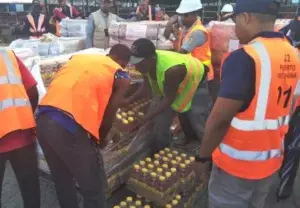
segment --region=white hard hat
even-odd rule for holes
[[[221,12],[230,13],[234,12],[233,11],[233,6],[229,4],[225,4],[222,8]]]
[[[192,12],[197,11],[203,8],[201,1],[202,0],[181,0],[180,4],[176,11],[176,12],[180,14],[184,14]]]

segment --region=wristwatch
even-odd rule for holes
[[[212,157],[201,157],[198,155],[195,156],[195,161],[198,162],[199,162],[203,163],[212,161]]]

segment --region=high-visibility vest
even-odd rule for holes
[[[41,14],[39,16],[38,22],[38,26],[36,27],[33,17],[30,13],[29,15],[26,16],[28,20],[29,24],[30,22],[31,28],[28,30],[32,33],[37,35],[33,36],[30,37],[34,38],[38,38],[40,34],[44,33],[45,31],[45,27],[43,27],[43,26],[45,19],[45,15]]]
[[[178,45],[176,48],[177,51],[179,51],[184,40],[185,40],[190,37],[190,36],[193,32],[197,30],[201,30],[206,36],[207,37],[207,41],[201,46],[195,48],[191,53],[192,56],[198,59],[209,68],[208,76],[207,76],[209,81],[210,80],[214,79],[214,73],[211,61],[210,39],[210,38],[209,34],[206,29],[201,22],[201,21],[199,18],[189,30],[185,36],[183,38],[183,32],[184,31],[180,30],[178,40]]]
[[[160,95],[164,95],[165,74],[167,70],[174,66],[185,64],[187,71],[186,75],[184,79],[179,86],[176,98],[175,99],[171,106],[174,110],[181,113],[187,111],[191,108],[192,100],[194,96],[199,84],[203,77],[205,71],[204,66],[199,60],[189,55],[184,54],[180,54],[175,52],[160,50],[156,50],[157,56],[157,64],[156,68],[157,80],[154,80],[148,75],[149,82],[154,92]]]
[[[121,66],[119,65],[107,56],[84,54],[74,55],[60,70],[55,76],[53,80],[48,87],[46,95],[43,98],[40,103],[41,106],[49,106],[54,107],[64,112],[71,117],[89,133],[98,140],[100,140],[99,135],[99,129],[102,123],[103,117],[111,95],[113,87],[115,73],[117,69],[121,69]]]
[[[263,179],[273,174],[280,168],[283,157],[283,139],[288,130],[288,123],[290,118],[289,113],[291,107],[292,99],[299,75],[299,61],[296,53],[294,49],[287,40],[280,38],[257,38],[249,44],[243,47],[246,53],[254,59],[255,63],[256,76],[255,87],[255,94],[248,108],[243,112],[238,113],[232,120],[229,128],[223,140],[213,153],[213,160],[216,165],[226,172],[234,176],[247,179]],[[277,47],[280,47],[281,53],[277,53]]]
[[[18,64],[15,56],[13,52],[9,50],[4,49],[0,49],[0,139],[7,134],[14,131],[18,130],[22,130],[29,129],[35,127],[35,121],[30,101],[27,95],[26,90],[24,86]]]

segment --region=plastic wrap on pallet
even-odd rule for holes
[[[24,61],[29,58],[33,57],[38,56],[38,52],[35,50],[31,48],[17,48],[13,49],[14,52],[17,57],[23,61]]]
[[[166,25],[167,21],[141,21],[139,22],[112,22],[111,27],[110,25],[109,32],[110,40],[109,45],[112,46],[118,43],[120,43],[124,44],[128,46],[131,46],[133,42],[137,39],[142,38],[146,38],[152,41],[156,47],[156,48],[161,49],[172,49],[173,46],[171,41],[167,40],[166,39],[163,35]]]
[[[65,37],[85,37],[86,33],[86,28],[87,20],[79,19],[63,19],[60,23],[61,27],[61,31],[60,31],[62,36]]]
[[[59,38],[55,38],[50,41],[43,41],[39,39],[31,39],[27,40],[19,39],[12,42],[9,47],[14,50],[16,49],[18,50],[21,48],[30,48],[33,52],[34,53],[39,55],[40,56],[54,56],[62,54],[73,53],[77,51],[85,49],[84,48],[84,38],[77,37],[70,38],[63,37]]]

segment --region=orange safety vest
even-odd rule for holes
[[[18,130],[23,130],[33,128],[35,127],[35,121],[30,101],[27,95],[26,90],[24,86],[18,64],[15,56],[13,52],[9,50],[4,49],[0,49],[0,139],[4,137],[8,133]]]
[[[99,129],[102,123],[103,117],[112,92],[114,81],[114,77],[116,70],[122,68],[108,56],[84,54],[79,54],[73,56],[60,70],[55,76],[53,81],[50,84],[44,97],[39,104],[42,106],[51,106],[61,110],[70,116],[88,132],[98,140],[100,140],[99,135]]]
[[[213,153],[213,160],[216,165],[226,172],[234,176],[247,179],[263,179],[273,174],[280,168],[283,157],[283,139],[288,130],[289,114],[290,109],[294,92],[299,75],[299,62],[294,49],[287,40],[276,38],[269,39],[265,38],[257,38],[249,44],[243,47],[246,53],[254,59],[255,63],[256,76],[255,91],[255,95],[248,109],[239,113],[232,119],[231,124],[223,140]],[[281,53],[275,52],[280,45]]]
[[[28,30],[32,33],[38,34],[35,36],[30,36],[33,38],[39,38],[39,34],[41,34],[45,32],[45,27],[43,27],[44,22],[45,18],[45,15],[41,14],[39,16],[38,23],[38,27],[36,27],[34,20],[32,16],[32,14],[31,16],[30,14],[26,16],[28,20],[29,24],[30,22],[31,28]]]
[[[183,38],[183,31],[181,30],[180,29],[177,45],[178,43],[177,47],[174,48],[178,51],[179,51],[184,40],[185,40],[190,37],[191,33],[197,30],[200,30],[205,33],[207,38],[208,38],[204,45],[198,47],[194,49],[191,53],[192,56],[198,59],[209,68],[208,76],[208,80],[210,80],[214,79],[214,73],[213,68],[211,62],[211,58],[210,41],[210,37],[206,29],[203,25],[200,19],[199,18],[189,30],[185,36]]]

